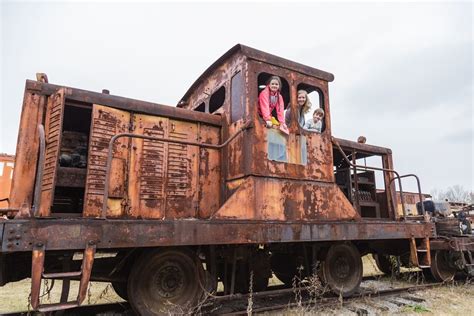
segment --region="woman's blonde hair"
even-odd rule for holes
[[[297,95],[304,94],[306,99],[304,104],[303,107],[303,113],[308,113],[308,112],[311,108],[312,105],[309,99],[308,94],[306,90],[298,90]]]

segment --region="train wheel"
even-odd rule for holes
[[[361,256],[357,248],[352,243],[341,243],[332,245],[329,249],[322,265],[322,274],[324,282],[334,293],[339,294],[345,297],[354,293],[358,288],[362,280],[362,275],[363,269]]]
[[[433,252],[431,266],[430,270],[432,275],[436,281],[443,282],[448,281],[453,279],[457,270],[454,266],[450,265],[449,255],[449,251],[438,250]]]
[[[188,251],[175,249],[167,250],[156,249],[141,256],[134,265],[131,272],[128,283],[128,292],[131,305],[135,312],[140,315],[187,314],[195,306],[202,294],[202,290],[199,282],[204,283],[201,279],[204,274],[203,268],[194,254]]]
[[[128,295],[127,286],[127,282],[112,282],[112,287],[118,296],[126,301],[128,301]]]

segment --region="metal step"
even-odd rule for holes
[[[68,272],[50,273],[44,273],[42,274],[43,278],[47,278],[51,279],[52,278],[67,278],[80,276],[82,275],[82,271],[75,271],[73,272]]]

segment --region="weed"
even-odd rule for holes
[[[404,308],[403,312],[413,312],[418,313],[431,312],[430,310],[423,306],[418,304],[414,304],[416,305],[406,305]]]
[[[249,291],[247,309],[247,315],[252,315],[253,303],[253,269],[250,273],[249,286]]]

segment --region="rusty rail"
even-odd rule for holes
[[[113,157],[112,156],[113,146],[117,139],[125,137],[134,138],[144,139],[148,140],[166,142],[195,146],[204,147],[202,148],[220,149],[226,146],[233,140],[242,132],[247,129],[252,128],[251,121],[248,121],[235,133],[224,142],[224,143],[217,145],[195,142],[178,140],[166,138],[161,138],[142,135],[135,134],[131,133],[123,133],[114,135],[111,139],[109,143],[108,151],[107,155],[106,174],[102,210],[100,219],[105,219],[107,210],[107,202],[109,194],[110,170],[112,162]],[[166,214],[163,216],[166,217]]]
[[[422,197],[420,181],[418,176],[414,174],[405,174],[407,175],[399,176],[395,177],[390,180],[389,185],[391,185],[393,181],[397,178],[399,179],[409,177],[413,177],[415,178],[417,182],[418,192],[420,202],[422,210],[422,214],[425,218],[425,214],[426,214],[424,206]],[[400,193],[402,196],[402,192],[400,189]]]
[[[343,150],[335,139],[336,138],[332,137],[333,144],[335,144],[347,163],[354,168],[374,170],[394,173],[396,176],[390,180],[389,185],[390,186],[393,180],[397,179],[399,184],[400,192],[400,196],[404,218],[405,220],[407,216],[405,207],[401,178],[411,176],[415,176],[418,182],[419,194],[421,198],[421,189],[418,178],[415,174],[410,174],[401,176],[398,172],[392,169],[383,168],[357,165],[352,163],[346,156],[345,152]],[[392,207],[394,208],[394,212],[396,212],[396,204],[392,202]],[[422,209],[424,215],[425,213],[423,203],[422,204]],[[394,201],[394,199],[391,200]]]

